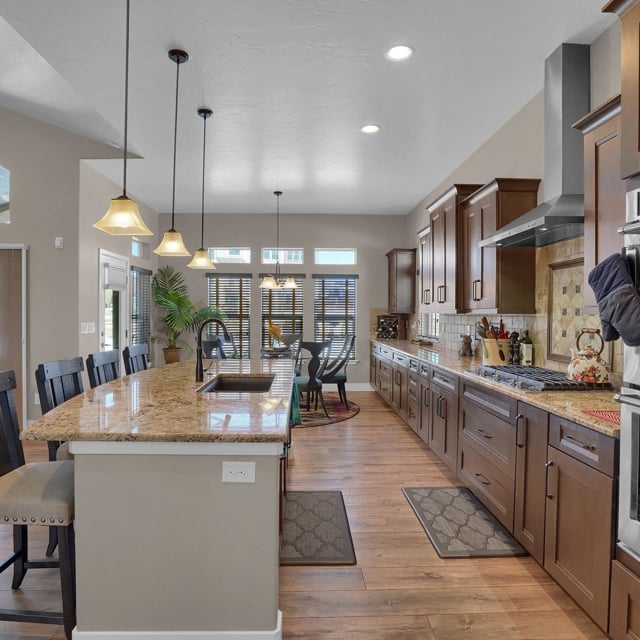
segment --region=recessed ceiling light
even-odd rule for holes
[[[413,53],[413,49],[409,46],[405,45],[398,45],[391,48],[386,52],[385,56],[390,60],[396,61],[400,61],[405,60],[411,57]]]
[[[375,124],[368,124],[361,127],[361,131],[365,133],[378,133],[380,130],[380,126]]]

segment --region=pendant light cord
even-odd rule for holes
[[[174,130],[174,139],[173,162],[173,175],[172,198],[172,212],[171,231],[175,231],[174,223],[175,215],[175,199],[176,177],[177,140],[178,112],[179,81],[180,57],[176,58],[176,88],[175,107]]]
[[[126,0],[126,34],[125,57],[125,91],[124,100],[125,104],[124,115],[124,139],[123,152],[124,156],[123,161],[123,196],[126,196],[127,162],[128,115],[128,95],[129,73],[129,34],[130,30],[129,26],[130,18],[130,0]]]
[[[276,281],[279,285],[280,270],[279,259],[279,200],[282,193],[281,191],[275,191],[274,194],[277,198],[277,208],[276,231]]]
[[[205,169],[206,147],[206,123],[209,116],[205,115],[203,117],[204,122],[203,133],[203,147],[202,178],[201,210],[201,239],[200,248],[204,250],[204,243],[203,239],[204,235],[204,207],[205,185]]]

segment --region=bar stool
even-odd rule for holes
[[[13,565],[12,589],[18,589],[23,581],[28,569],[58,567],[60,572],[63,612],[0,609],[0,620],[54,624],[64,624],[66,638],[70,640],[76,621],[75,550],[74,525],[74,462],[69,460],[25,463],[24,455],[13,395],[16,384],[14,370],[0,371],[0,524],[13,526],[13,553],[0,564],[0,573]],[[59,560],[29,560],[28,547],[28,526],[37,526],[56,528],[59,551]]]

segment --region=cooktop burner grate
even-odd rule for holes
[[[539,367],[516,365],[503,365],[495,366],[481,365],[473,373],[482,377],[506,384],[525,390],[547,391],[558,390],[608,390],[614,387],[609,383],[592,383],[580,382],[568,379],[564,373]]]

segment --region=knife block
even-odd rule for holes
[[[492,366],[508,364],[509,348],[510,339],[501,339],[481,338],[482,348],[482,355],[483,365],[488,365]],[[500,347],[504,356],[504,360],[500,356]]]

